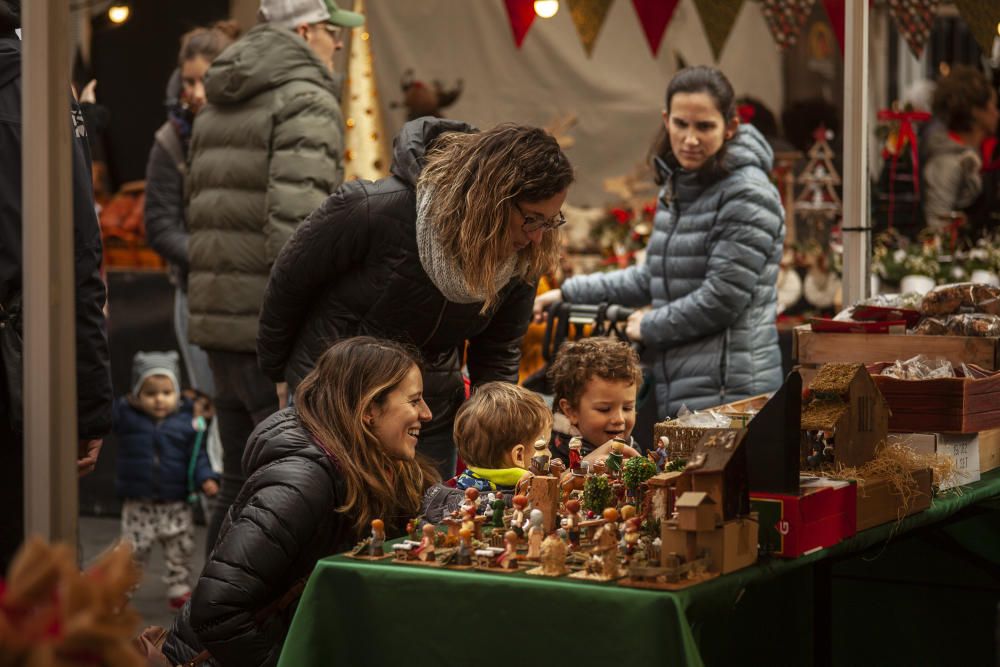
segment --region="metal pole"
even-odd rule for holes
[[[23,211],[24,376],[25,468],[25,533],[76,546],[78,500],[75,329],[72,181],[69,51],[70,37],[68,3],[64,0],[33,0],[23,3],[22,119]]]
[[[865,298],[870,295],[870,243],[871,223],[868,191],[869,181],[866,167],[868,136],[867,108],[868,104],[868,3],[862,0],[853,0],[845,4],[844,111],[843,145],[844,149],[843,208],[844,270],[844,306]]]

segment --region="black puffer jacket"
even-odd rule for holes
[[[361,334],[398,340],[418,347],[425,360],[424,395],[434,417],[421,431],[424,437],[451,430],[454,415],[465,394],[460,372],[462,350],[468,340],[468,368],[473,385],[493,380],[516,381],[522,340],[530,319],[535,287],[515,278],[504,287],[499,305],[490,317],[479,315],[482,303],[460,304],[449,302],[433,284],[422,267],[417,249],[415,187],[428,145],[442,132],[475,130],[463,123],[427,117],[407,123],[394,143],[394,159],[390,177],[374,182],[352,180],[328,198],[296,231],[279,256],[270,275],[260,319],[257,350],[261,368],[275,381],[286,380],[292,388],[311,370],[316,359],[336,340]]]
[[[299,580],[309,576],[318,559],[350,548],[354,539],[349,517],[334,510],[344,501],[344,482],[330,456],[320,448],[303,428],[293,407],[277,412],[258,425],[248,441],[242,463],[248,478],[235,502],[231,506],[214,549],[187,604],[176,618],[164,650],[173,665],[193,658],[203,647],[209,650],[218,666],[248,667],[276,664],[294,611],[295,605],[255,626],[255,614],[283,596]]]

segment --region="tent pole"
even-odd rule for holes
[[[866,166],[868,137],[868,69],[869,61],[868,16],[868,2],[859,1],[845,2],[844,107],[843,145],[844,149],[843,208],[844,277],[843,284],[844,307],[870,296],[870,272],[871,220],[869,198],[869,180]]]

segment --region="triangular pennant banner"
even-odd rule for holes
[[[722,50],[743,5],[743,0],[693,0],[699,14],[713,52],[713,57],[717,61]]]
[[[599,32],[614,0],[566,0],[569,6],[572,19],[586,53],[588,57],[592,56],[593,49]]]
[[[888,6],[898,30],[906,41],[914,57],[920,58],[932,27],[936,8],[939,0],[888,0]]]
[[[992,53],[993,38],[997,35],[997,27],[1000,22],[1000,3],[996,0],[953,0],[959,12],[969,27],[973,35],[983,52],[988,56]]]
[[[637,15],[644,32],[654,58],[656,56],[666,29],[680,0],[632,0]]]
[[[516,46],[520,48],[529,29],[536,16],[534,9],[534,5],[533,0],[504,0],[505,5]]]
[[[827,13],[829,22],[840,47],[841,54],[843,55],[845,46],[845,0],[823,0],[823,4]]]
[[[771,33],[780,51],[783,51],[796,43],[799,34],[814,5],[815,0],[763,0],[763,13]]]

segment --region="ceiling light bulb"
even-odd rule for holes
[[[535,0],[533,7],[536,15],[542,18],[551,18],[559,11],[559,4],[558,0]]]
[[[108,17],[111,22],[117,24],[121,24],[128,20],[130,13],[130,7],[126,4],[117,4],[111,6],[108,10]]]

